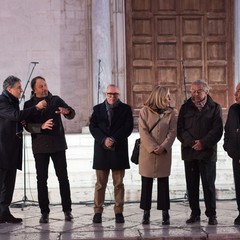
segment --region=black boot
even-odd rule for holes
[[[143,224],[149,224],[150,222],[150,210],[144,210],[143,218],[142,223]]]
[[[169,210],[163,210],[162,213],[162,225],[169,225],[170,223],[170,217],[168,211]]]

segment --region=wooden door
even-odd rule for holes
[[[210,94],[214,100],[220,103],[225,117],[228,107],[233,103],[234,99],[233,95],[234,91],[233,64],[233,0],[126,0],[126,22],[127,64],[127,94],[128,102],[133,108],[134,114],[137,118],[139,110],[151,91],[155,85],[163,85],[170,88],[172,100],[172,105],[179,109],[185,98],[190,96],[189,89],[191,82],[198,79],[203,79],[207,81],[211,88]]]

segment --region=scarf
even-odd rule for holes
[[[205,105],[207,101],[207,97],[204,98],[204,99],[199,102],[197,102],[192,99],[192,101],[196,107],[197,107],[200,112]]]
[[[109,122],[109,126],[111,126],[111,122],[114,114],[114,108],[118,107],[118,106],[120,102],[120,100],[119,100],[115,103],[111,105],[105,100],[105,104],[108,117]]]

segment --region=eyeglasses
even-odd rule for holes
[[[120,94],[118,93],[112,93],[110,92],[106,94],[109,96],[116,97]]]
[[[197,94],[195,93],[200,94],[202,94],[200,93],[207,92],[203,89],[199,89],[197,90],[191,89],[190,92],[191,90],[191,94]]]

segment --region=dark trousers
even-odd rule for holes
[[[240,210],[240,164],[239,159],[234,159],[232,160],[233,174],[235,186],[235,190],[237,205],[239,212]]]
[[[169,186],[169,179],[168,177],[164,177],[162,178],[157,178],[157,209],[160,210],[169,210],[170,208]],[[152,199],[152,192],[153,182],[153,178],[149,178],[141,176],[142,184],[141,193],[140,208],[144,210],[149,210],[151,209]]]
[[[216,195],[215,190],[216,168],[216,162],[199,160],[195,160],[193,161],[185,161],[185,172],[187,188],[189,204],[192,212],[191,214],[196,216],[196,215],[200,216],[201,214],[200,206],[199,201],[199,194],[200,176],[201,178],[205,205],[206,209],[205,213],[207,217],[214,216],[216,215]]]
[[[16,173],[16,169],[9,169],[11,170],[5,169],[0,169],[0,218],[3,217],[4,217],[10,214],[9,206],[10,206],[12,199],[15,185]]]
[[[49,213],[50,211],[49,207],[48,188],[47,184],[48,174],[48,169],[50,158],[52,159],[56,175],[58,179],[59,183],[62,208],[64,212],[68,211],[72,211],[71,206],[70,187],[68,178],[66,158],[65,151],[59,151],[61,152],[49,153],[34,154],[36,170],[37,174],[37,182],[38,196],[39,206],[41,210],[41,213]]]

